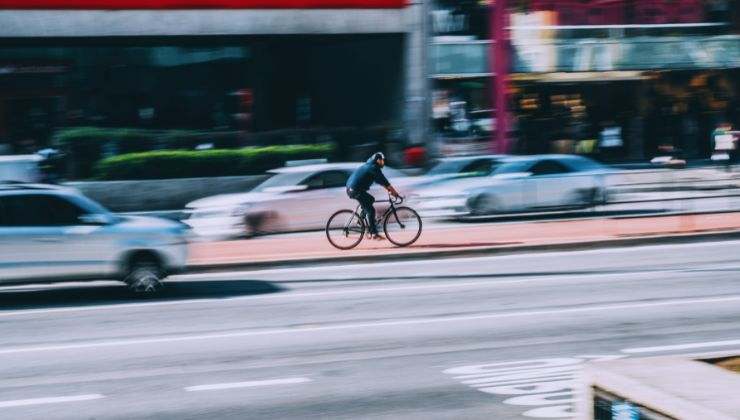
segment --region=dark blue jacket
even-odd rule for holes
[[[346,186],[356,192],[366,192],[374,182],[386,187],[390,186],[390,183],[384,175],[381,169],[371,157],[367,162],[355,170],[348,180]]]

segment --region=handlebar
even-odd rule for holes
[[[399,195],[398,197],[393,197],[390,193],[389,196],[389,201],[392,203],[397,205],[403,203],[405,199],[405,197]]]

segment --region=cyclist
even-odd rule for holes
[[[376,225],[374,204],[375,198],[368,191],[370,187],[374,182],[383,186],[394,197],[399,198],[399,194],[382,173],[382,169],[385,165],[385,157],[383,153],[378,152],[368,159],[367,162],[354,171],[347,181],[347,193],[350,198],[357,200],[360,204],[366,217],[370,233],[372,239],[381,240],[386,239],[378,233],[378,229]]]

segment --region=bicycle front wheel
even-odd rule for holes
[[[406,207],[397,207],[394,213],[392,210],[385,219],[383,227],[387,238],[391,243],[400,247],[404,247],[409,246],[418,240],[422,231],[422,221],[419,215],[413,209]]]
[[[348,250],[357,246],[363,238],[365,231],[365,223],[362,219],[356,212],[349,210],[340,210],[332,215],[328,221],[325,229],[327,238],[331,245],[341,250]]]

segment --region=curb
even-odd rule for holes
[[[459,249],[383,255],[364,255],[352,256],[311,258],[290,260],[212,264],[200,264],[188,266],[185,274],[194,274],[220,272],[232,270],[303,267],[324,264],[402,261],[422,260],[432,258],[450,258],[462,256],[481,256],[508,255],[529,252],[541,252],[574,251],[629,246],[688,243],[718,240],[729,240],[740,239],[740,229],[736,230],[706,233],[683,234],[621,238],[593,241],[515,246],[498,246],[463,250]]]

